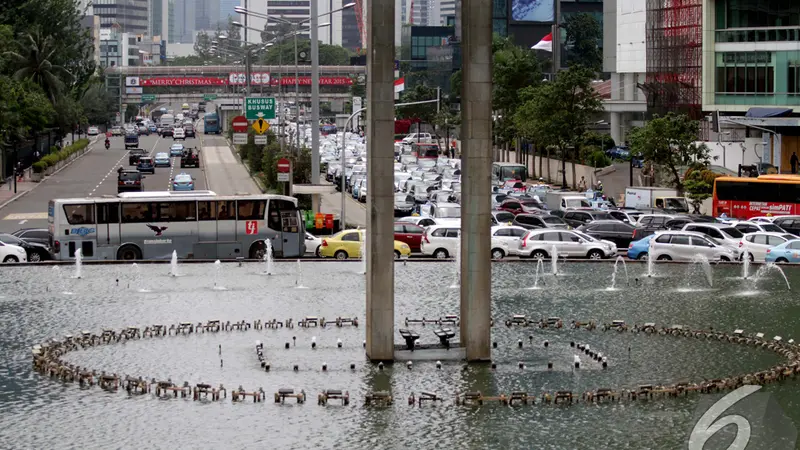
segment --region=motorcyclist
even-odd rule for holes
[[[110,145],[110,139],[107,137],[106,136],[105,143],[105,148],[108,149],[109,149]]]

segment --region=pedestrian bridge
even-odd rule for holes
[[[167,104],[186,103],[198,103],[202,101],[211,99],[213,101],[220,104],[233,103],[233,100],[238,99],[240,104],[244,95],[242,92],[230,93],[211,93],[213,97],[209,97],[209,93],[176,93],[150,94],[154,96],[144,100],[150,103],[163,103]],[[279,103],[294,102],[298,99],[302,103],[311,101],[311,96],[310,92],[301,92],[297,96],[292,88],[292,92],[286,92],[278,93],[264,89],[263,94],[275,98]],[[338,100],[347,101],[351,100],[353,94],[345,93],[320,93],[320,100],[326,102]],[[137,104],[143,102],[143,96],[147,96],[149,94],[126,94],[122,95],[122,103],[131,104]],[[257,96],[261,94],[257,88],[252,88],[252,95]],[[231,100],[226,102],[227,98]]]

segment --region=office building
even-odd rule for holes
[[[343,11],[341,15],[342,21],[341,46],[351,51],[355,52],[362,48],[361,36],[357,20],[357,13],[355,8],[350,8]],[[397,38],[397,29],[395,34]]]
[[[261,30],[266,29],[270,38],[281,36],[285,37],[291,26],[287,26],[284,22],[289,21],[299,25],[300,29],[299,35],[308,40],[309,34],[311,0],[266,0],[262,1],[246,0],[241,0],[239,5],[252,12],[277,18],[274,20],[269,20],[251,15],[246,16],[248,30],[246,36],[247,42],[262,42]],[[357,25],[353,8],[327,15],[331,11],[335,11],[350,2],[346,0],[317,0],[318,23],[330,25],[319,28],[318,35],[320,43],[334,45],[343,45],[345,30],[345,23],[352,19],[357,31]],[[245,24],[245,15],[238,15],[234,20]]]
[[[168,39],[168,43],[194,43],[195,33],[195,9],[197,5],[194,0],[170,0],[170,7],[173,10],[169,14],[170,19],[175,19],[170,21]]]
[[[133,35],[144,35],[148,33],[149,29],[149,0],[94,0],[92,3],[92,10],[94,14],[100,18],[100,23],[102,28],[109,28],[116,24],[123,33],[129,33]]]
[[[100,41],[100,54],[99,61],[101,67],[130,66],[135,66],[140,65],[142,58],[140,54],[141,35],[137,35],[121,32],[120,27],[115,26],[108,28],[102,28],[99,33]]]
[[[454,24],[455,16],[456,0],[437,0],[436,5],[438,9],[435,14],[439,17],[437,25],[443,26],[447,26],[450,20],[452,20]]]
[[[195,0],[195,15],[194,30],[215,30],[220,20],[220,0]]]

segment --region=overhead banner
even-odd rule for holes
[[[139,81],[141,86],[223,86],[228,84],[228,80],[224,78],[210,77],[156,77],[154,78],[143,78]]]
[[[144,92],[143,91],[142,87],[126,87],[126,94],[141,94]]]
[[[262,72],[250,73],[251,80],[250,85],[270,85],[270,73]],[[246,73],[242,72],[234,72],[229,74],[228,83],[231,85],[246,85]]]
[[[126,77],[126,86],[132,87],[139,86],[140,86],[140,81],[139,77],[135,76],[128,76],[130,77]]]
[[[270,81],[270,85],[294,85],[296,84],[306,86],[311,86],[311,77],[303,77],[285,77],[277,79],[273,77]],[[325,77],[321,76],[319,79],[319,84],[329,86],[348,86],[352,85],[352,80],[350,77],[342,76]]]

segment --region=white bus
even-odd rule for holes
[[[56,260],[73,260],[77,249],[81,249],[83,258],[101,260],[169,259],[174,249],[180,258],[201,259],[234,259],[240,257],[259,260],[265,255],[266,247],[265,240],[270,238],[274,257],[295,258],[304,255],[305,232],[296,198],[276,195],[219,196],[210,191],[200,192],[148,192],[89,198],[56,199],[49,202],[48,215],[50,241]]]

